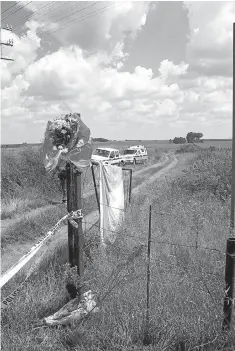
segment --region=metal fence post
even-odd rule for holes
[[[227,240],[226,257],[225,279],[226,286],[225,289],[224,306],[224,310],[223,331],[230,330],[232,322],[233,305],[234,301],[234,295],[235,273],[235,238],[230,238]]]
[[[143,341],[144,345],[149,345],[151,341],[150,339],[149,330],[149,308],[150,308],[149,304],[150,298],[149,299],[150,291],[150,263],[151,245],[151,221],[152,213],[151,206],[150,204],[149,213],[149,223],[148,240],[148,244],[147,263],[147,288],[146,315],[146,319],[145,332],[144,339]]]
[[[95,166],[91,165],[92,174],[93,180],[95,191],[97,203],[99,212],[100,214],[100,206],[98,194],[96,182],[95,178],[94,167]]]
[[[132,185],[132,169],[130,169],[130,178],[129,193],[129,203],[131,203],[131,199]]]

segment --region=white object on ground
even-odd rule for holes
[[[80,320],[90,312],[98,312],[99,308],[97,306],[96,308],[96,303],[94,299],[94,295],[92,294],[91,289],[83,294],[83,298],[82,302],[79,303],[77,298],[74,299],[70,301],[54,314],[45,318],[44,317],[44,321],[48,326],[65,325],[70,324],[76,321]]]

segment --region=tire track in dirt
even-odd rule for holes
[[[174,155],[172,158],[172,161],[165,167],[161,169],[156,173],[151,176],[144,182],[140,184],[136,187],[134,188],[132,192],[134,195],[138,194],[140,190],[145,187],[149,184],[153,182],[157,179],[166,174],[167,173],[178,164],[178,160]]]

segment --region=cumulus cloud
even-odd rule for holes
[[[184,6],[188,10],[188,14],[190,29],[190,35],[187,50],[187,58],[190,63],[190,67],[198,73],[202,75],[223,76],[231,76],[232,72],[232,38],[233,22],[235,22],[235,2],[228,2],[220,1],[218,2],[184,2]]]
[[[172,77],[174,78],[178,76],[182,76],[186,74],[189,66],[190,65],[183,62],[182,62],[178,65],[174,65],[174,63],[166,59],[161,62],[159,69],[160,74],[163,79],[172,78]]]
[[[8,61],[4,60],[1,62],[2,66],[2,74],[1,81],[2,87],[9,85],[14,77],[18,74],[22,72],[27,66],[36,60],[37,56],[37,52],[40,46],[41,39],[36,35],[36,31],[38,27],[37,23],[33,21],[30,21],[26,23],[27,30],[25,34],[20,37],[13,32],[2,30],[2,40],[5,42],[9,41],[9,39],[13,39],[14,46],[12,47],[4,46],[3,53],[4,58],[5,57],[11,58],[15,61]]]
[[[235,22],[235,4],[231,2],[184,2],[184,6],[187,10],[190,30],[186,53],[185,65],[181,64],[181,71],[183,74],[178,75],[178,85],[181,92],[182,102],[179,106],[179,110],[180,118],[175,122],[175,126],[181,128],[185,126],[190,122],[192,125],[196,123],[205,128],[211,126],[227,125],[231,123],[232,109],[232,36],[233,22]],[[167,62],[164,64],[162,63],[159,70],[162,75],[172,67],[172,63]]]
[[[94,117],[111,121],[122,119],[132,121],[144,121],[148,123],[147,115],[151,124],[154,120],[158,123],[163,121],[168,118],[178,118],[176,102],[180,96],[180,92],[177,84],[166,85],[164,80],[160,77],[153,78],[153,70],[138,66],[132,74],[128,72],[119,72],[117,67],[113,66],[113,59],[117,55],[110,55],[109,67],[108,65],[107,56],[100,53],[97,55],[86,57],[82,49],[74,46],[65,49],[61,49],[54,53],[46,56],[35,62],[29,65],[24,74],[17,76],[10,87],[3,90],[5,101],[12,94],[15,98],[14,105],[27,107],[29,111],[33,111],[35,120],[41,120],[53,114],[56,115],[62,101],[66,101],[74,110],[78,110],[91,116],[90,121]],[[8,106],[5,104],[2,111],[3,115],[9,117]],[[52,109],[52,106],[58,106],[57,111]],[[107,66],[103,66],[102,56]],[[171,100],[173,95],[176,101]],[[177,70],[176,64],[174,67]]]
[[[150,5],[150,1],[133,2],[129,1],[121,2],[104,2],[69,2],[71,3],[62,2],[58,5],[47,8],[43,7],[40,2],[33,2],[27,7],[32,13],[31,18],[39,23],[39,35],[49,32],[53,36],[57,39],[60,45],[67,46],[75,43],[85,50],[95,50],[106,49],[106,51],[112,51],[117,42],[122,42],[127,36],[133,40],[145,24]]]
[[[38,17],[36,9],[39,5],[32,3],[33,18],[27,23],[28,29],[26,34],[16,38],[22,44],[14,48],[19,58],[12,66],[7,65],[2,80],[4,84],[2,92],[2,115],[5,124],[10,123],[16,126],[25,118],[29,130],[36,130],[42,136],[47,120],[67,110],[64,100],[73,111],[80,112],[91,129],[93,134],[113,138],[130,138],[127,129],[139,128],[139,136],[144,131],[150,133],[156,128],[171,128],[172,134],[178,129],[184,133],[189,126],[192,131],[195,125],[197,130],[211,130],[213,126],[228,126],[231,121],[232,99],[232,81],[230,67],[232,58],[230,54],[232,49],[231,29],[228,23],[234,17],[234,4],[226,3],[186,3],[190,28],[190,34],[185,61],[178,63],[165,59],[159,65],[159,75],[155,77],[151,68],[136,66],[133,72],[120,71],[129,53],[124,52],[124,38],[129,37],[133,39],[144,26],[149,7],[149,3],[133,3],[127,2],[115,7],[103,15],[102,20],[96,15],[95,20],[85,25],[83,33],[78,31],[75,39],[71,28],[58,38],[62,44],[66,41],[66,45],[38,59],[37,54],[41,44],[39,31],[52,23],[46,24],[46,20]],[[31,34],[35,37],[34,41],[27,41]],[[122,127],[127,131],[123,135]],[[91,42],[95,38],[96,43]],[[68,45],[71,41],[74,45]]]

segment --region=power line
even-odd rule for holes
[[[18,26],[19,29],[21,25],[25,24],[25,23],[29,18],[30,17],[32,16],[33,19],[34,15],[33,13],[33,17],[31,13],[27,13],[29,14],[24,14],[23,16],[19,17],[17,22],[13,24],[15,30]],[[52,3],[47,4],[49,3],[47,3],[40,7],[39,10],[37,13],[42,10],[48,10],[52,7],[53,9],[53,6],[57,3],[61,1],[57,1]],[[60,6],[61,6],[64,4],[62,3]],[[42,13],[43,15],[44,11]]]
[[[44,32],[43,35],[47,34],[51,34],[58,31],[71,25],[71,23],[75,24],[76,23],[82,22],[82,21],[95,16],[107,11],[103,11],[101,10],[105,10],[117,5],[116,2],[115,4],[98,9],[92,12],[87,14],[89,16],[84,16],[80,17],[77,19],[70,21],[69,21],[66,23],[61,27],[52,31]],[[97,11],[101,11],[97,13],[96,13]]]
[[[83,7],[83,8],[79,10],[74,12],[72,15],[73,15],[76,13],[78,13],[88,8],[92,7],[97,4],[101,2],[99,1],[96,2],[86,7]],[[62,17],[60,20],[70,17],[71,15],[67,15],[67,16]]]
[[[1,13],[1,15],[10,9],[16,6],[20,1],[17,1],[19,2],[15,2],[17,3],[13,5],[8,8]]]
[[[15,11],[10,14],[6,17],[1,20],[5,20],[14,14],[22,9],[27,6],[31,3],[33,2],[31,1],[29,1],[29,2]]]
[[[58,31],[59,30],[60,30],[68,26],[69,24],[77,21],[77,19],[76,19],[69,21],[65,23],[59,28],[51,31],[47,31],[42,34],[43,35],[50,34]],[[74,14],[74,13],[78,13],[88,8],[92,7],[97,4],[101,2],[99,1],[97,2],[95,2],[95,3],[81,9],[73,13],[72,15],[75,15]],[[66,16],[60,19],[60,20],[70,17],[71,15],[67,15],[69,16]],[[85,17],[83,16],[79,18]]]
[[[60,7],[65,5],[69,1],[65,2],[57,1],[52,3],[50,3],[43,6],[39,8],[39,11],[37,11],[36,15],[38,15],[38,14],[42,16],[49,10],[51,11],[49,12],[56,12]],[[20,21],[19,21],[14,24],[14,29],[19,29],[19,36],[23,31],[20,27],[25,24],[26,20],[29,20],[29,18],[31,15],[31,14],[27,14],[22,17],[21,16]],[[37,20],[37,18],[35,18],[35,14],[33,14],[34,15],[30,18]],[[58,13],[57,14],[57,15],[65,12],[63,10]],[[61,3],[60,4],[59,6],[53,6],[57,3]],[[47,21],[46,21],[44,24],[44,25],[51,22]],[[72,7],[69,7],[65,9],[67,10],[71,8]],[[40,12],[42,10],[43,10],[41,13]],[[74,6],[75,5],[71,6],[74,7]],[[50,17],[49,18],[50,20]]]
[[[111,8],[115,6],[117,6],[121,3],[115,3],[109,6],[106,6],[100,9],[96,9],[96,10],[80,17],[74,20],[70,21],[69,21],[59,28],[51,31],[46,31],[41,33],[40,37],[51,34],[69,26],[70,26],[72,22],[74,26],[75,23],[79,23],[90,18],[101,14],[105,12]],[[28,41],[38,40],[37,39],[36,37],[32,39],[28,39]],[[87,8],[95,5],[96,4],[92,4],[92,5],[85,7]],[[76,12],[79,12],[83,10],[83,9],[80,10]],[[67,17],[69,17],[68,15]]]
[[[90,5],[86,6],[81,9],[81,2],[76,3],[75,6],[73,3],[73,5],[66,8],[66,11],[75,8],[79,7],[77,11],[73,11],[72,13],[61,18],[55,18],[54,20],[55,22],[59,20],[60,21],[65,19],[69,17],[74,15],[75,14],[87,9],[99,3],[100,1],[93,3]],[[51,12],[55,12],[57,9],[63,5],[65,5],[64,1],[62,4],[54,8]],[[63,10],[56,15],[59,15],[64,14],[65,11]],[[51,23],[48,20],[43,24]],[[18,34],[20,35],[23,31],[23,30]],[[51,18],[53,21],[53,17],[48,17]],[[21,24],[19,21],[18,25]],[[22,23],[23,25],[23,20]]]

